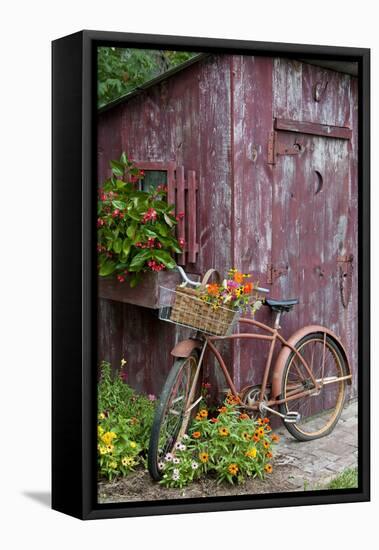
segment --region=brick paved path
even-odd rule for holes
[[[288,480],[293,486],[295,490],[311,489],[326,484],[337,475],[347,468],[357,466],[358,455],[357,402],[353,401],[346,405],[334,430],[329,436],[308,442],[300,442],[294,439],[284,427],[274,431],[282,436],[277,449],[275,460],[276,466],[287,465],[297,469],[289,476]]]

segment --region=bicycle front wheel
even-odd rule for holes
[[[288,431],[298,440],[305,441],[316,439],[330,434],[338,421],[344,405],[346,389],[346,380],[338,380],[348,375],[348,368],[336,342],[327,335],[324,343],[324,333],[311,333],[300,340],[295,346],[308,365],[315,379],[321,389],[313,391],[314,385],[310,376],[298,356],[293,351],[289,356],[283,374],[281,399],[288,399],[293,395],[309,390],[309,394],[296,399],[292,399],[280,405],[280,412],[285,415],[290,411],[296,411],[301,415],[300,420],[295,423],[284,423]]]
[[[201,395],[201,372],[198,372],[198,355],[195,350],[189,357],[176,360],[168,376],[162,391],[156,410],[151,433],[148,455],[148,467],[151,477],[155,480],[160,480],[162,476],[162,470],[160,466],[166,455],[174,450],[175,444],[185,432],[191,419],[197,410]]]

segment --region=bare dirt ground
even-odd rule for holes
[[[245,483],[240,485],[218,484],[214,479],[206,478],[197,481],[188,486],[181,489],[175,488],[167,488],[156,482],[152,481],[147,471],[143,469],[134,472],[126,478],[122,478],[108,482],[100,482],[98,486],[98,503],[115,503],[120,502],[161,500],[185,498],[246,495],[287,491],[293,491],[293,486],[288,479],[288,475],[300,474],[297,468],[282,465],[263,481],[256,479],[248,479]]]

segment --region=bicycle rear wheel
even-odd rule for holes
[[[296,411],[301,415],[300,420],[294,424],[283,422],[287,429],[295,438],[301,441],[313,440],[330,434],[338,421],[344,405],[346,389],[346,380],[337,380],[348,374],[348,368],[336,342],[330,336],[326,337],[324,346],[324,334],[320,332],[310,334],[301,339],[295,346],[310,368],[314,377],[321,387],[318,391],[312,391],[314,385],[310,376],[298,356],[293,352],[289,355],[283,374],[281,399],[286,399],[293,395],[302,391],[311,390],[310,394],[289,401],[280,405],[280,412],[285,415],[290,411]]]
[[[174,449],[175,444],[185,432],[191,419],[196,412],[201,394],[201,372],[197,372],[198,362],[198,355],[195,350],[189,357],[176,360],[167,378],[158,403],[153,422],[148,453],[148,467],[151,477],[155,480],[160,480],[162,476],[160,465],[167,453],[171,453]],[[193,387],[193,395],[189,404],[189,398]]]

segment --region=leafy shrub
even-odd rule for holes
[[[182,487],[203,475],[209,473],[216,476],[219,483],[225,481],[230,483],[243,482],[246,477],[258,477],[264,479],[265,475],[272,473],[272,445],[279,441],[279,436],[273,434],[267,418],[254,420],[245,413],[241,413],[236,407],[236,403],[233,396],[229,396],[218,410],[218,415],[209,419],[209,411],[205,408],[200,409],[188,432],[181,441],[177,441],[174,453],[168,453],[159,466],[163,473],[162,484],[169,487]]]
[[[138,394],[122,380],[125,376],[124,365],[120,371],[112,375],[111,366],[108,362],[102,362],[100,369],[101,373],[98,389],[98,465],[99,475],[110,479],[119,475],[126,475],[132,471],[137,464],[144,463],[148,447],[155,406],[155,397],[151,395],[147,396]]]
[[[163,269],[172,269],[177,265],[173,258],[173,253],[181,253],[185,243],[177,241],[173,232],[178,219],[172,213],[174,206],[168,204],[166,199],[167,188],[164,184],[148,192],[143,191],[138,189],[139,181],[143,179],[145,173],[138,169],[123,153],[118,161],[110,161],[113,176],[106,180],[99,192],[97,227],[97,234],[98,268],[100,277],[115,274],[122,284],[128,277],[131,286],[135,286],[139,280],[141,271],[159,271]]]

